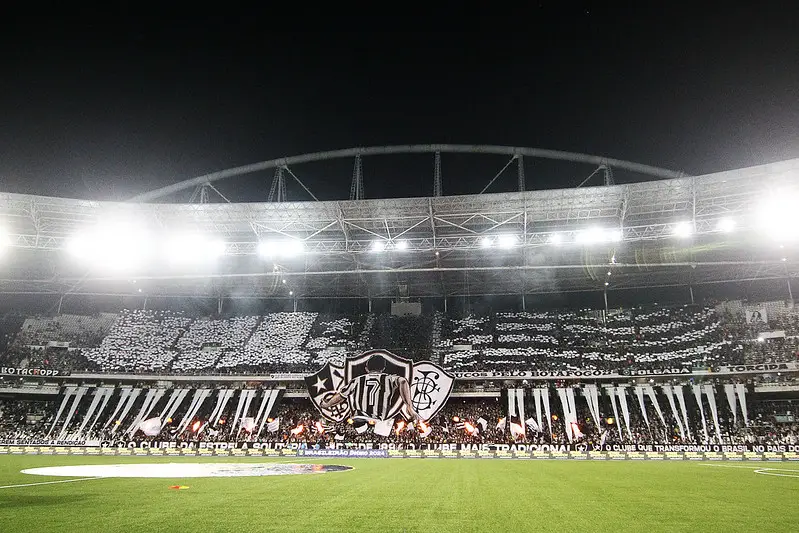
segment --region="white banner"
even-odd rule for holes
[[[703,404],[702,399],[702,393],[701,389],[699,385],[692,385],[692,388],[695,399],[699,407],[702,425],[704,444],[708,443],[710,440],[710,436],[708,432],[707,427],[705,413]]]
[[[710,405],[717,441],[717,442],[721,444],[720,424],[719,424],[717,407],[715,399],[715,392],[713,386],[708,384],[704,384],[702,388],[708,399],[709,407]]]
[[[124,421],[133,405],[143,389],[137,388],[133,388],[130,392],[128,396],[121,412],[118,419],[114,421],[114,425],[112,428],[111,433],[114,435]],[[116,423],[118,420],[119,424]]]
[[[661,389],[666,397],[670,407],[673,416],[678,426],[680,433],[681,438],[685,440],[685,429],[684,429],[680,414],[677,411],[674,399],[674,394],[671,385],[663,385]]]
[[[566,396],[566,389],[562,388],[557,388],[556,390],[560,400],[562,406],[562,410],[564,415],[564,419],[565,433],[570,443],[573,441],[573,437],[571,423],[571,415],[569,402]]]
[[[100,406],[96,413],[94,419],[86,432],[90,434],[104,412],[110,399],[114,392],[114,387],[105,387],[105,388],[100,389],[104,391],[104,397]]]
[[[725,384],[723,388],[724,388],[725,395],[727,400],[728,406],[733,415],[733,424],[737,425],[737,408],[735,397],[735,392],[733,384]]]
[[[177,427],[178,436],[181,432],[182,433],[195,415],[211,392],[209,389],[199,389],[194,392],[192,400],[188,409],[184,416],[181,420]]]
[[[748,418],[748,411],[746,403],[746,389],[744,384],[738,384],[735,385],[736,394],[738,399],[744,420],[745,425],[748,426],[749,425]]]
[[[627,401],[626,388],[624,387],[616,387],[616,393],[619,400],[624,420],[625,425],[629,437],[632,441],[632,436],[630,427],[630,418],[628,405]]]
[[[132,389],[130,388],[121,388],[120,397],[114,410],[111,416],[107,420],[102,429],[106,429],[110,424],[116,420],[116,417],[120,410],[127,401],[128,397],[131,393]]]
[[[643,395],[643,391],[642,386],[636,385],[634,388],[634,392],[637,398],[640,410],[647,427],[651,429],[651,427],[645,405]]]
[[[644,385],[644,390],[653,405],[658,416],[664,428],[666,428],[665,420],[654,390],[651,385]]]
[[[77,432],[80,436],[97,408],[99,406],[100,402],[105,395],[105,389],[100,389],[98,388],[93,391],[93,397],[91,402],[89,408],[84,416],[80,426]]]
[[[767,324],[768,320],[766,308],[764,306],[763,308],[747,310],[745,311],[746,315],[746,323],[752,325],[763,325]]]
[[[540,388],[540,395],[544,408],[548,425],[550,437],[552,434],[551,415],[548,388]]]
[[[47,434],[48,439],[53,430],[60,419],[64,411],[66,405],[72,395],[76,392],[77,388],[76,386],[68,386],[65,390],[65,395],[63,399],[57,412],[56,416],[50,429]]]
[[[615,387],[607,387],[606,392],[610,398],[613,412],[614,416],[614,421],[621,440],[623,440],[622,424],[618,414],[617,401]]]
[[[684,392],[682,386],[675,385],[673,387],[673,391],[679,403],[680,408],[683,418],[683,423],[685,427],[686,434],[691,438],[691,433],[690,428],[684,396]]]
[[[66,436],[66,432],[71,421],[73,417],[76,412],[80,402],[83,397],[87,391],[88,387],[81,386],[77,388],[71,405],[70,410],[62,428],[59,438],[60,441]]]

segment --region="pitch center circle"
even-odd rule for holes
[[[138,464],[76,465],[23,469],[21,473],[34,475],[64,477],[144,478],[190,478],[213,477],[252,477],[286,475],[321,474],[351,470],[351,466],[336,465],[276,463],[144,463]]]

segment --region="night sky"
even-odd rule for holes
[[[532,3],[520,9],[474,19],[455,10],[437,23],[425,14],[391,11],[373,18],[341,15],[335,19],[283,18],[244,12],[235,18],[165,19],[125,13],[103,21],[94,14],[68,20],[6,16],[0,36],[0,191],[116,200],[208,172],[282,156],[360,146],[438,143],[491,144],[538,147],[603,155],[698,174],[799,157],[799,43],[796,6],[751,13],[744,9],[668,12]],[[364,160],[366,196],[422,196],[431,194],[432,156]],[[478,192],[504,164],[507,158],[444,158],[444,193]],[[322,200],[348,197],[352,161],[295,168],[297,174]],[[592,169],[529,161],[528,189],[576,186]],[[234,182],[219,182],[218,189],[235,200],[264,200],[268,193],[271,171]],[[491,191],[512,190],[516,179],[509,173]],[[298,201],[309,198],[289,182],[289,197]]]

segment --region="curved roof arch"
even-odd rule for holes
[[[683,172],[671,170],[623,160],[579,153],[536,148],[488,145],[436,144],[416,144],[369,147],[362,147],[311,153],[274,159],[226,169],[189,179],[137,195],[129,199],[130,202],[149,202],[191,188],[235,177],[275,168],[334,159],[398,154],[447,153],[518,156],[597,165],[605,165],[662,179],[680,178],[687,176]]]

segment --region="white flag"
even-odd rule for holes
[[[483,432],[485,432],[487,428],[488,422],[483,417],[479,417],[476,422],[480,427]]]
[[[374,428],[375,434],[386,437],[390,436],[392,430],[394,425],[394,419],[390,419],[388,420],[382,420],[376,421]]]
[[[422,437],[426,437],[430,435],[432,431],[432,426],[428,425],[423,422],[420,421],[418,424],[418,430],[420,434]]]
[[[497,429],[504,432],[506,427],[506,419],[507,418],[504,417],[500,418],[496,426],[496,430]]]
[[[267,431],[270,432],[277,432],[279,428],[280,422],[280,418],[275,418],[273,421],[268,423],[267,426]]]
[[[531,417],[532,418],[528,418],[525,422],[528,427],[532,430],[536,432],[541,432],[541,428],[540,427],[537,423],[535,419]]]
[[[241,419],[241,427],[248,432],[252,432],[256,425],[255,420],[253,417],[245,417]]]
[[[139,428],[145,435],[150,436],[157,436],[160,432],[162,427],[161,420],[156,417],[144,421],[139,424]]]

